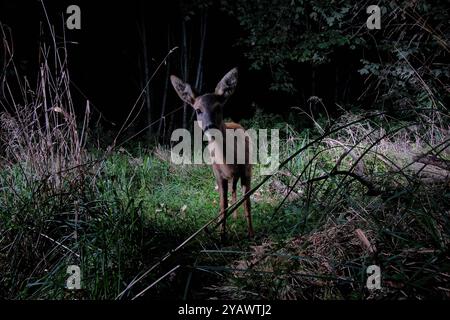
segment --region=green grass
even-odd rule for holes
[[[80,265],[83,275],[83,297],[91,299],[114,299],[134,277],[184,240],[204,224],[218,214],[218,193],[215,189],[215,181],[210,167],[205,165],[177,166],[148,154],[133,155],[115,153],[92,171],[100,170],[98,176],[76,191],[68,189],[58,194],[42,195],[31,187],[19,167],[0,175],[3,188],[0,193],[2,226],[2,245],[11,242],[17,251],[26,251],[37,268],[20,263],[14,266],[13,277],[8,281],[5,277],[1,283],[10,290],[12,296],[18,298],[43,298],[60,299],[72,294],[64,289],[67,265],[74,264]],[[81,254],[82,258],[78,259],[53,242],[40,238],[39,250],[49,255],[50,259],[40,260],[40,254],[35,254],[33,249],[16,239],[13,235],[39,237],[32,229],[60,242]],[[245,237],[246,224],[241,207],[239,219],[228,224],[232,239]],[[254,206],[255,227],[259,229],[264,222],[260,215],[271,208],[266,205]],[[200,249],[203,242],[216,243],[218,239],[216,232],[211,236],[201,234],[191,248]],[[17,198],[6,185],[9,178],[23,202],[23,207],[17,207]],[[17,252],[10,252],[1,261],[4,268],[11,256],[22,259]],[[32,276],[24,278],[17,271],[22,268]],[[77,229],[78,239],[66,236]],[[187,256],[181,260],[191,264],[194,258]],[[78,222],[74,221],[75,210],[79,213]],[[18,286],[18,277],[23,282]],[[167,289],[170,293],[173,288]]]
[[[124,295],[125,299],[132,298],[177,264],[182,267],[146,292],[145,298],[191,298],[344,299],[448,298],[449,270],[448,247],[450,230],[448,205],[450,198],[448,185],[423,183],[417,179],[407,185],[402,177],[396,185],[387,165],[370,151],[363,158],[366,173],[384,191],[378,195],[368,195],[364,186],[354,179],[338,175],[310,183],[306,182],[333,171],[343,150],[329,145],[325,139],[316,145],[309,147],[258,190],[252,197],[252,210],[257,237],[251,240],[246,239],[246,222],[240,208],[239,220],[228,219],[228,243],[220,244],[217,230],[202,232],[189,243],[158,266]],[[112,154],[94,166],[83,168],[84,179],[68,179],[56,190],[43,181],[34,179],[22,164],[9,165],[9,170],[0,172],[0,268],[1,272],[0,287],[3,298],[22,299],[114,299],[131,282],[218,214],[218,196],[211,168],[206,165],[172,165],[168,150],[132,148]],[[281,161],[319,135],[312,130],[298,132],[285,123],[270,124],[281,129]],[[361,141],[355,150],[360,156],[373,140],[365,137],[374,124],[366,123],[331,136],[343,144]],[[365,288],[366,268],[372,264],[380,265],[383,272],[383,290],[372,292]],[[71,264],[80,265],[82,272],[82,291],[65,290],[66,269]],[[279,206],[286,193],[279,186],[291,187],[299,174],[301,183],[295,187],[296,196]],[[359,228],[376,248],[376,253],[370,253],[355,233]],[[341,160],[340,170],[351,168],[354,160],[350,155]],[[403,141],[391,140],[376,148],[399,148]],[[248,123],[247,127],[264,127],[269,125],[260,114],[257,122]],[[256,167],[253,185],[262,179]],[[94,149],[92,158],[99,157]]]

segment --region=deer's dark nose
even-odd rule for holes
[[[210,129],[218,129],[216,125],[214,124],[210,124],[206,126],[203,131],[206,132]]]

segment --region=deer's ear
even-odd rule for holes
[[[233,94],[235,89],[237,85],[238,73],[238,68],[234,68],[228,72],[217,85],[215,89],[216,94],[224,97],[227,98]]]
[[[191,86],[183,81],[177,77],[173,75],[172,74],[170,78],[173,86],[179,97],[185,102],[191,105],[193,105],[195,101],[195,95],[192,90]]]

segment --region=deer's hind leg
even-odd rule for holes
[[[237,184],[239,179],[238,177],[234,177],[232,180],[232,202],[233,204],[236,203],[237,197]],[[233,212],[233,217],[235,220],[238,216],[237,207]]]
[[[251,239],[254,235],[254,232],[252,224],[251,209],[250,196],[249,196],[245,199],[244,206],[244,210],[248,225],[248,235]],[[245,176],[241,178],[241,183],[243,191],[243,195],[245,196],[251,188],[251,176]]]
[[[221,230],[220,230],[222,242],[225,241],[226,233],[226,223],[225,210],[227,209],[228,205],[228,181],[225,179],[218,179],[219,192],[220,196],[220,210]]]

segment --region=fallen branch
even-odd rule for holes
[[[431,165],[449,171],[450,169],[450,161],[448,160],[442,159],[435,155],[429,154],[420,154],[422,155],[417,155],[413,157],[413,161],[421,163],[428,165]]]

